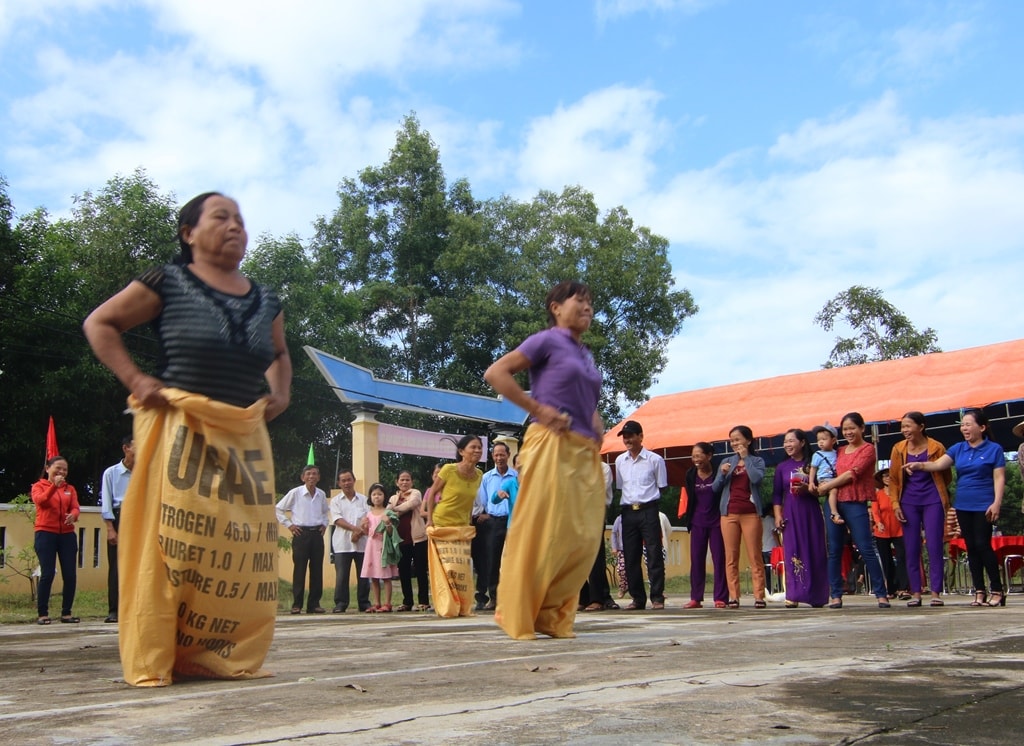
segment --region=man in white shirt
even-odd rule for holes
[[[351,470],[345,469],[340,472],[337,483],[342,491],[330,500],[330,521],[335,528],[332,537],[332,548],[335,573],[334,607],[332,613],[345,613],[350,601],[350,577],[352,565],[355,565],[357,580],[357,600],[359,611],[365,611],[370,608],[370,579],[360,577],[367,539],[364,528],[364,520],[369,510],[367,497],[355,491],[355,476]]]
[[[101,482],[101,516],[107,527],[108,589],[108,616],[103,620],[107,623],[118,623],[118,584],[119,580],[117,547],[120,515],[123,499],[127,490],[135,458],[132,436],[126,436],[122,441],[123,459],[105,470]]]
[[[319,469],[314,465],[307,465],[302,472],[303,484],[289,491],[276,505],[277,519],[292,533],[293,579],[293,601],[292,614],[300,614],[303,605],[307,567],[309,571],[309,592],[307,614],[322,614],[326,612],[320,605],[323,588],[324,535],[328,522],[328,508],[326,494],[317,487],[320,477]]]
[[[662,529],[659,516],[659,506],[662,490],[667,487],[667,469],[663,458],[642,447],[643,429],[637,421],[629,420],[624,424],[619,433],[627,450],[616,458],[616,485],[621,490],[622,530],[622,543],[629,595],[634,599],[626,608],[632,610],[641,610],[646,607],[647,595],[641,564],[645,545],[652,609],[664,609],[665,566],[662,542]]]

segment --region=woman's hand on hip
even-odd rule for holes
[[[534,413],[534,417],[537,422],[560,434],[569,430],[571,423],[571,417],[567,414],[560,411],[552,406],[541,404]]]
[[[131,389],[131,393],[140,403],[144,408],[159,408],[167,405],[167,401],[162,393],[162,389],[166,387],[163,382],[154,377],[143,374],[140,374],[133,382]]]
[[[290,403],[290,397],[279,394],[272,393],[263,397],[266,402],[266,407],[264,416],[265,422],[270,422],[286,410]]]

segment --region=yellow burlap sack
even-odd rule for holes
[[[172,683],[172,674],[231,679],[251,678],[271,675],[260,670],[273,637],[278,587],[274,471],[264,416],[264,401],[243,409],[175,389],[164,389],[170,406],[145,410],[133,396],[128,399],[135,413],[134,434],[136,461],[122,509],[119,537],[120,590],[119,609],[119,643],[125,682],[135,686],[164,686]]]
[[[594,563],[602,536],[605,512],[605,490],[597,443],[575,433],[557,435],[544,426],[533,424],[527,430],[520,454],[519,491],[502,558],[495,619],[505,632],[514,639],[536,639],[536,633],[562,638],[575,636],[572,630],[581,589]]]
[[[428,562],[430,586],[433,606],[439,617],[473,616],[473,603],[471,555],[471,542],[477,532],[473,526],[455,527],[439,527],[431,526],[426,529],[428,540]]]

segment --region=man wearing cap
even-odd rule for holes
[[[627,450],[616,458],[616,486],[621,490],[622,526],[622,542],[628,589],[633,602],[625,608],[639,611],[646,607],[647,595],[641,564],[645,544],[652,609],[664,609],[665,569],[659,509],[661,491],[667,487],[667,472],[664,459],[643,447],[643,429],[637,421],[627,420],[619,433]]]

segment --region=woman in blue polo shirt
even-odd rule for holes
[[[909,473],[916,471],[939,471],[955,466],[957,485],[955,503],[956,511],[967,550],[968,560],[976,596],[971,606],[1005,606],[1006,599],[1000,575],[997,557],[991,545],[991,525],[998,520],[1005,487],[1005,460],[1002,447],[989,439],[989,424],[987,416],[979,409],[965,410],[961,420],[961,431],[965,440],[952,446],[945,455],[934,461],[907,463],[903,468]],[[984,579],[987,572],[990,582],[990,595],[986,595]]]

